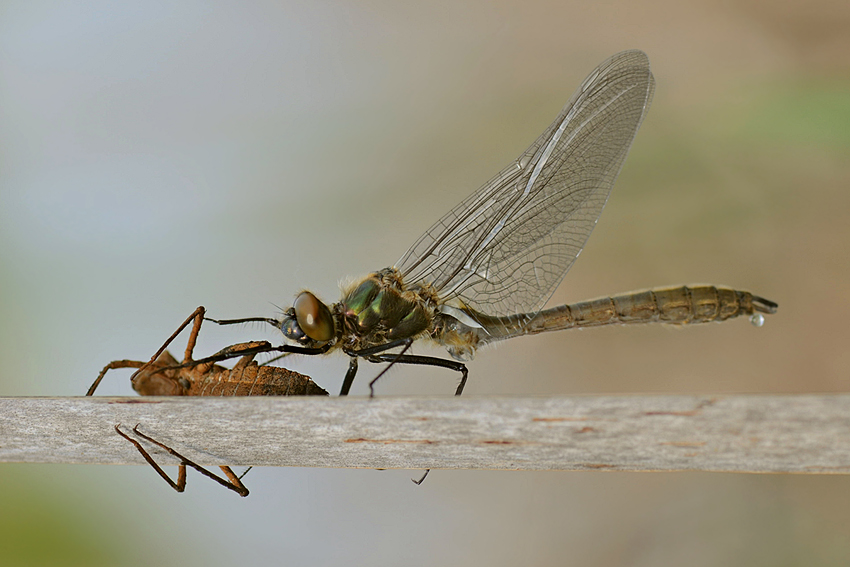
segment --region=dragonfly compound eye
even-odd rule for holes
[[[329,341],[334,336],[334,324],[333,317],[328,307],[311,293],[305,291],[298,295],[293,305],[298,326],[311,339],[321,342]]]
[[[301,343],[308,343],[310,340],[301,329],[293,313],[291,314],[287,314],[280,323],[280,329],[286,338]],[[294,311],[291,308],[290,311]]]

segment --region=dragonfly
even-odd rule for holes
[[[184,321],[147,362],[132,360],[117,360],[106,364],[85,395],[92,396],[108,371],[124,368],[137,368],[131,377],[131,385],[136,392],[144,396],[283,396],[304,395],[327,396],[328,392],[319,386],[309,377],[284,368],[259,364],[254,360],[256,352],[273,346],[264,340],[231,345],[209,358],[223,359],[241,357],[233,368],[226,368],[210,362],[193,361],[193,353],[205,314],[205,308],[201,305]],[[241,481],[250,468],[238,476],[227,466],[219,466],[226,479],[197,464],[161,442],[139,431],[139,423],[131,430],[135,435],[169,453],[180,461],[177,482],[173,481],[140,443],[121,430],[121,423],[113,427],[118,434],[132,444],[168,485],[178,492],[185,491],[187,466],[244,497],[250,493]],[[193,324],[181,364],[165,349],[191,322]]]
[[[568,329],[617,324],[663,323],[681,325],[723,321],[746,314],[759,326],[779,305],[749,292],[716,285],[686,285],[638,291],[543,309],[581,252],[606,203],[639,128],[651,104],[656,85],[646,53],[635,49],[612,55],[589,74],[549,127],[515,160],[429,228],[394,265],[372,273],[342,290],[341,301],[328,305],[310,291],[302,291],[281,317],[211,320],[222,325],[262,321],[280,330],[288,342],[266,350],[289,354],[320,355],[340,350],[351,359],[339,395],[348,394],[358,369],[358,359],[389,364],[368,385],[373,396],[375,384],[394,363],[445,367],[461,374],[455,394],[460,396],[469,377],[466,364],[482,346],[516,337]],[[408,354],[412,344],[422,339],[444,347],[453,359]]]

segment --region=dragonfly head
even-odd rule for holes
[[[335,326],[333,316],[329,308],[314,295],[307,291],[303,291],[297,297],[292,307],[285,312],[280,324],[280,329],[286,338],[303,345],[313,345],[330,341],[335,335]]]

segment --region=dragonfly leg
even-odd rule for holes
[[[410,347],[413,341],[410,337],[389,342],[384,344],[357,350],[344,349],[344,352],[353,358],[360,357],[365,358],[373,362],[389,362],[389,365],[385,368],[369,383],[370,393],[370,397],[374,397],[374,385],[395,363]],[[346,383],[349,389],[356,372],[356,364],[353,369],[351,363],[347,373],[343,386],[347,394]],[[375,356],[375,355],[400,346],[403,347],[400,353],[396,354],[386,354]]]
[[[286,357],[292,353],[283,353],[263,362],[258,365],[261,366],[268,366],[277,361]]]
[[[272,348],[272,344],[267,341],[252,341],[228,346],[216,353],[200,361],[184,361],[183,365],[197,366],[199,373],[204,374],[210,371],[214,363],[207,360],[209,359],[224,360],[237,357],[241,357],[239,361],[234,368],[243,368],[250,364],[258,353],[265,352]]]
[[[399,354],[392,354],[378,355],[385,357],[390,362],[387,366],[381,370],[377,376],[369,382],[370,397],[374,397],[374,385],[380,378],[384,376],[393,365],[399,362],[400,358],[404,356],[406,352],[412,345],[412,339],[404,339],[405,343]]]
[[[204,319],[222,326],[240,324],[251,322],[263,322],[279,328],[280,322],[275,319],[257,317],[237,319],[219,320],[204,317]]]
[[[424,473],[418,480],[416,479],[411,479],[412,482],[417,485],[421,485],[424,481],[430,472],[431,469],[426,469]]]
[[[448,360],[435,357],[415,355],[405,355],[379,354],[366,357],[370,362],[384,362],[433,366],[451,369],[460,372],[462,376],[461,380],[456,390],[455,395],[457,396],[461,395],[466,383],[468,376],[468,370],[465,364],[455,361]],[[420,485],[430,473],[430,469],[426,469],[423,475],[418,479],[411,479],[415,484]]]
[[[358,368],[357,357],[369,358],[374,354],[383,352],[400,346],[404,346],[403,352],[407,349],[412,342],[410,338],[397,340],[387,343],[358,350],[353,350],[345,348],[343,350],[350,358],[350,363],[341,389],[340,396],[348,395]],[[373,385],[375,381],[383,375],[389,367],[381,372],[377,377],[370,382],[370,397],[374,397]],[[398,355],[391,355],[390,356],[395,357]],[[392,361],[389,361],[392,367]],[[373,359],[372,362],[377,362]]]
[[[244,497],[248,495],[249,491],[231,469],[225,465],[220,467],[229,480],[224,479],[188,459],[164,444],[138,431],[138,424],[131,430],[138,436],[160,447],[181,460],[179,467],[177,482],[172,481],[139,442],[131,438],[120,430],[120,423],[114,427],[116,432],[134,445],[143,457],[172,488],[178,492],[184,492],[186,483],[186,466],[190,466],[202,474]]]
[[[351,356],[349,366],[344,379],[341,390],[339,396],[347,396],[349,393],[352,384],[358,369],[358,358],[355,356]]]
[[[343,391],[347,394],[357,369],[356,357],[360,356],[373,363],[389,362],[389,366],[382,371],[370,384],[370,398],[373,394],[373,385],[395,363],[433,366],[451,369],[461,373],[462,377],[455,393],[456,397],[461,395],[468,377],[468,370],[465,364],[458,362],[435,357],[404,354],[412,343],[412,339],[401,339],[387,344],[358,351],[345,351],[353,358],[343,385]],[[387,354],[382,351],[404,345],[403,350],[398,354]],[[411,479],[415,484],[420,485],[430,473],[428,468],[419,479]]]
[[[468,375],[468,370],[465,364],[456,361],[448,360],[436,357],[417,355],[404,355],[380,354],[365,357],[371,362],[386,362],[404,364],[408,364],[432,366],[450,369],[461,373],[461,380],[456,390],[455,395],[457,396],[461,395],[467,381]]]

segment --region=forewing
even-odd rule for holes
[[[547,302],[583,248],[605,204],[638,129],[650,105],[655,85],[646,54],[636,50],[618,53],[598,66],[585,80],[548,129],[520,157],[432,226],[396,264],[407,284],[430,283],[445,302],[495,316],[526,313],[531,317]]]

